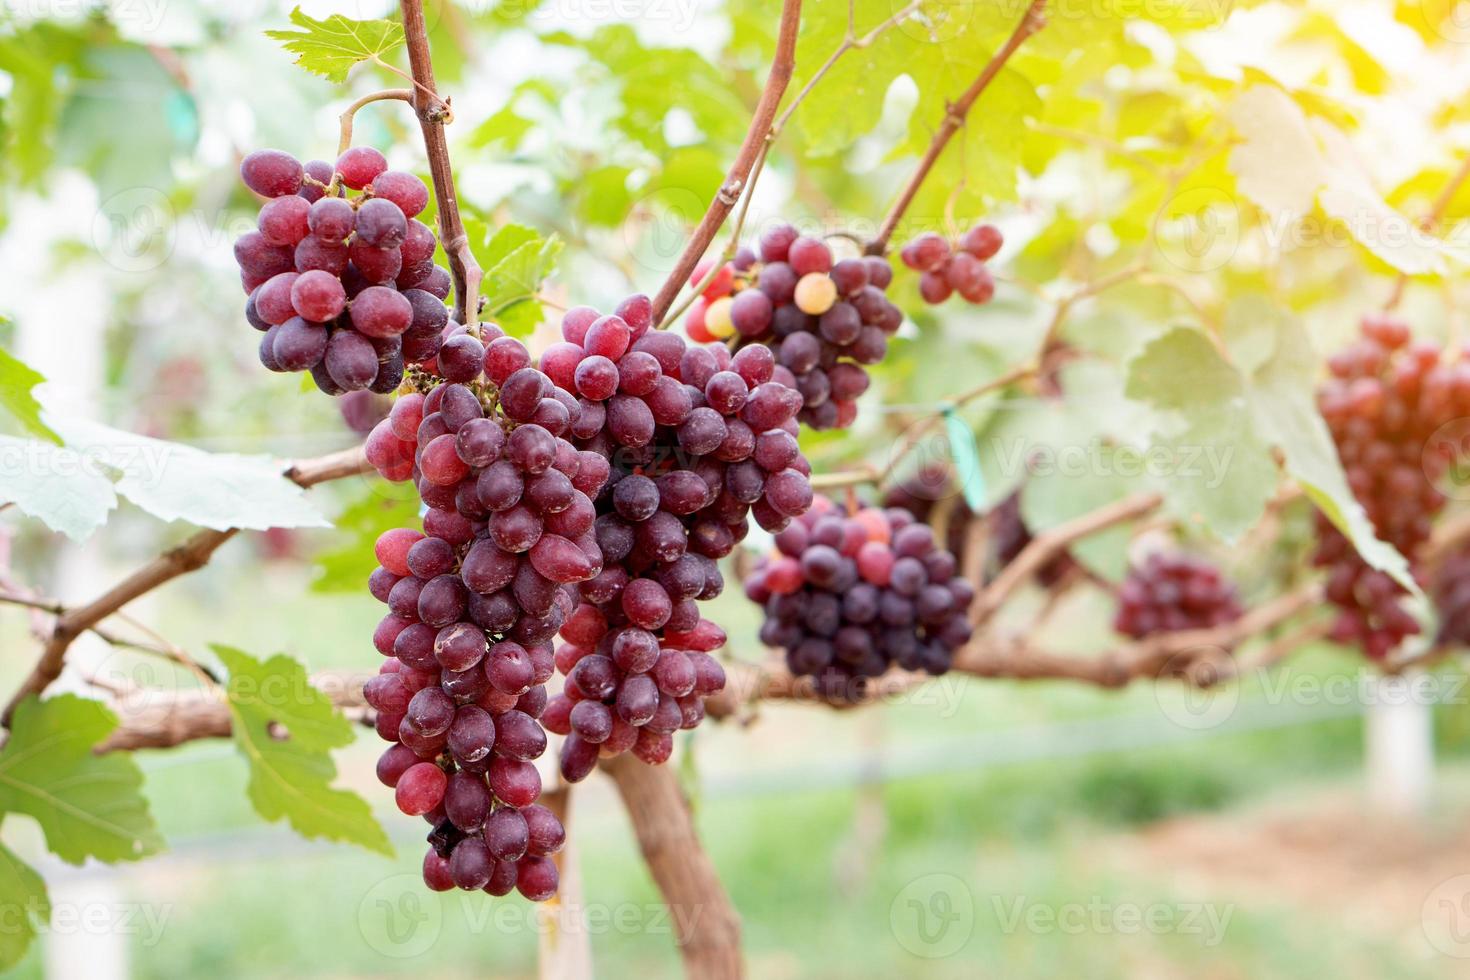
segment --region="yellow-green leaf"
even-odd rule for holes
[[[37,926],[49,922],[51,908],[45,883],[39,874],[4,845],[0,843],[0,913],[6,926],[0,929],[0,969],[8,969],[19,961],[37,934]]]
[[[291,12],[290,20],[302,30],[275,30],[266,32],[267,36],[283,42],[285,48],[298,56],[296,63],[309,72],[322,76],[335,83],[345,82],[351,68],[364,61],[377,60],[404,41],[402,24],[385,19],[355,20],[334,14],[321,21],[310,17],[298,7]]]
[[[311,685],[302,664],[281,653],[262,661],[236,648],[218,644],[210,646],[229,672],[227,698],[233,722],[233,738],[251,768],[247,794],[258,813],[270,822],[285,818],[301,836],[349,842],[392,856],[393,847],[365,801],[355,793],[330,787],[337,774],[329,750],[345,746],[354,739],[350,723],[335,709],[325,694]]]
[[[28,432],[60,445],[62,440],[40,417],[41,407],[31,390],[45,380],[43,376],[0,347],[0,404],[16,418]]]

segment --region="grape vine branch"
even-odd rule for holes
[[[867,254],[880,256],[886,253],[890,239],[921,186],[954,134],[964,125],[970,109],[1011,57],[1029,37],[1041,30],[1045,23],[1044,11],[1046,0],[1032,0],[1012,34],[990,60],[971,86],[949,106],[943,121],[909,180],[886,215],[878,231],[865,250]]]
[[[415,84],[412,103],[421,128],[437,206],[440,239],[449,260],[455,295],[455,318],[467,327],[471,335],[478,337],[479,293],[482,271],[474,255],[460,214],[444,126],[450,115],[449,103],[437,94],[423,9],[422,0],[402,0],[400,5],[411,71]]]
[[[757,160],[762,154],[775,116],[795,68],[795,50],[802,0],[783,0],[775,55],[750,126],[725,179],[653,301],[653,322],[662,323],[679,291],[747,186]]]

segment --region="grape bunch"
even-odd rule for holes
[[[1447,645],[1470,646],[1470,550],[1461,549],[1443,560],[1435,571],[1431,591],[1439,621],[1438,643]]]
[[[883,494],[882,503],[885,508],[899,508],[908,512],[916,521],[934,526],[938,502],[944,501],[949,509],[944,545],[963,566],[965,545],[969,523],[976,516],[966,502],[951,468],[943,462],[927,461],[888,488]]]
[[[275,372],[308,371],[321,391],[334,395],[366,389],[383,394],[398,388],[407,365],[434,359],[449,316],[443,302],[451,288],[449,274],[433,262],[437,236],[417,217],[428,204],[428,188],[413,174],[389,170],[382,154],[370,147],[352,147],[342,154],[334,165],[315,160],[304,165],[282,150],[258,150],[246,156],[240,167],[244,184],[267,201],[261,206],[256,228],[237,239],[233,248],[246,294],[246,320],[263,334],[258,351],[262,365]],[[345,188],[362,192],[356,197],[345,196]]]
[[[1120,633],[1138,639],[1157,633],[1208,628],[1234,621],[1242,612],[1235,586],[1224,577],[1218,567],[1203,557],[1180,552],[1161,551],[1152,553],[1140,564],[1132,566],[1119,591],[1119,604],[1113,627]]]
[[[835,260],[831,249],[820,239],[802,236],[790,224],[778,224],[760,236],[759,254],[747,247],[722,266],[686,315],[686,332],[696,341],[722,340],[738,334],[737,347],[756,342],[771,347],[783,371],[780,380],[796,388],[804,400],[798,419],[816,430],[850,426],[856,416],[856,400],[871,383],[864,367],[883,361],[889,339],[900,327],[903,315],[884,293],[893,276],[889,263],[878,256]],[[706,259],[694,269],[689,285],[702,283],[714,267],[714,259]]]
[[[367,439],[367,458],[390,480],[414,479],[425,510],[420,531],[403,528],[386,532],[376,546],[380,565],[368,587],[390,609],[372,637],[376,648],[390,659],[364,695],[378,711],[378,731],[394,744],[384,755],[378,771],[406,813],[425,814],[434,826],[423,874],[431,888],[479,888],[502,895],[514,887],[533,900],[543,900],[556,889],[556,865],[548,858],[565,836],[552,813],[536,804],[541,786],[534,761],[548,746],[542,720],[548,699],[544,684],[556,672],[552,639],[580,604],[576,584],[600,575],[604,560],[594,532],[594,500],[609,476],[607,455],[579,449],[566,437],[583,414],[578,399],[553,389],[521,343],[484,324],[479,338],[453,332],[437,356],[439,370],[453,378],[401,396]]]
[[[984,515],[976,515],[965,502],[952,470],[944,464],[929,462],[886,491],[883,500],[885,507],[906,509],[917,521],[929,524],[939,501],[954,501],[949,515],[946,546],[964,566],[969,525],[972,520],[988,520],[988,567],[997,573],[1009,565],[1034,538],[1022,516],[1020,506],[1020,490],[1015,491]],[[1035,576],[1044,587],[1054,585],[1077,565],[1069,553],[1064,552],[1043,565]]]
[[[724,631],[701,616],[697,603],[718,596],[724,585],[717,563],[746,536],[751,516],[764,528],[776,532],[811,506],[810,468],[798,449],[795,418],[802,400],[793,389],[775,380],[776,362],[770,350],[756,344],[733,355],[722,345],[690,346],[676,334],[651,330],[652,309],[647,297],[634,296],[605,317],[587,306],[568,310],[561,325],[563,340],[544,351],[535,381],[506,377],[509,362],[487,372],[500,386],[500,404],[515,419],[552,396],[570,400],[578,411],[568,430],[583,454],[607,461],[606,484],[578,519],[592,529],[604,560],[600,572],[579,585],[581,602],[562,627],[556,666],[567,675],[564,690],[545,709],[546,728],[564,735],[560,771],[569,782],[585,778],[600,758],[629,751],[653,765],[670,757],[673,731],[695,727],[704,715],[704,698],[724,688],[725,674],[709,652],[724,644]],[[498,341],[487,349],[487,359],[496,354]]]
[[[1392,545],[1413,563],[1430,533],[1432,519],[1446,501],[1436,484],[1458,452],[1458,447],[1431,439],[1441,426],[1470,410],[1470,363],[1447,364],[1437,343],[1411,340],[1408,325],[1389,314],[1374,313],[1363,318],[1360,339],[1329,359],[1330,378],[1318,390],[1318,406],[1332,433],[1350,487],[1372,523],[1378,537]],[[1402,604],[1406,591],[1387,574],[1369,566],[1342,533],[1319,512],[1316,517],[1319,542],[1312,562],[1328,569],[1326,595],[1339,610],[1330,635],[1337,642],[1359,645],[1371,659],[1381,660],[1409,635],[1421,632],[1417,621]]]
[[[972,583],[958,575],[955,556],[935,545],[931,529],[900,508],[863,507],[845,515],[828,498],[818,497],[808,513],[775,535],[777,553],[762,560],[745,584],[746,596],[764,607],[766,618],[759,635],[765,644],[786,650],[786,662],[794,675],[813,677],[818,691],[832,700],[856,700],[868,679],[880,676],[892,665],[938,675],[948,671],[954,653],[972,636],[967,612],[975,591]]]
[[[924,301],[932,305],[942,304],[956,293],[973,305],[983,305],[992,299],[995,290],[994,279],[985,263],[999,251],[1003,243],[1001,232],[994,225],[983,223],[975,226],[963,235],[955,246],[939,234],[930,232],[919,235],[900,250],[900,259],[908,267],[920,273],[919,291]]]

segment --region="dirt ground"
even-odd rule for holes
[[[1406,958],[1422,969],[1443,968],[1445,977],[1470,977],[1470,810],[1462,801],[1418,820],[1374,811],[1359,792],[1345,790],[1308,798],[1262,804],[1251,809],[1167,819],[1119,840],[1106,853],[1133,868],[1153,867],[1182,890],[1250,904],[1253,908],[1290,907],[1298,913],[1304,909],[1352,930],[1375,935],[1401,947]]]

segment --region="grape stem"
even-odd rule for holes
[[[983,589],[977,594],[970,608],[970,619],[976,627],[985,624],[1017,588],[1078,540],[1119,524],[1145,516],[1158,508],[1162,502],[1162,496],[1154,493],[1129,496],[1059,524],[1036,535],[1004,569]]]
[[[849,3],[847,31],[843,41],[818,69],[770,126],[749,177],[741,191],[740,208],[729,239],[720,258],[677,306],[660,320],[657,329],[666,329],[682,316],[718,275],[722,265],[734,258],[755,188],[772,147],[794,112],[841,57],[849,51],[868,47],[884,33],[920,8],[921,0],[912,1],[871,30],[860,36],[856,33],[854,4]],[[862,240],[847,232],[834,232],[830,235],[850,238],[860,247],[864,246]],[[738,339],[732,338],[734,349],[739,347]]]
[[[949,105],[942,123],[913,174],[886,215],[876,235],[868,244],[865,251],[870,255],[881,256],[885,254],[894,231],[951,138],[964,124],[970,109],[1022,43],[1045,26],[1044,7],[1047,0],[1032,0],[1012,34],[990,60],[975,81],[957,100]]]
[[[854,469],[822,474],[813,474],[808,481],[814,490],[822,490],[856,486],[877,482],[882,474],[877,468],[870,465],[865,465]]]
[[[113,647],[131,650],[160,658],[192,670],[197,669],[213,682],[218,684],[218,676],[186,654],[181,655],[177,647],[169,643],[131,639],[98,624],[92,624],[85,629]],[[56,600],[32,595],[16,590],[13,582],[5,581],[0,583],[7,591],[0,591],[0,604],[16,605],[59,617],[68,611],[65,605]]]
[[[479,294],[482,272],[472,252],[459,210],[444,126],[450,115],[449,103],[436,92],[422,0],[401,0],[400,6],[411,71],[415,86],[412,101],[422,132],[437,204],[440,239],[450,264],[456,300],[455,317],[472,336],[479,337]]]
[[[775,56],[749,128],[723,183],[653,301],[652,322],[662,324],[681,288],[750,182],[753,170],[768,143],[772,122],[795,67],[795,50],[802,0],[783,0],[782,9]]]
[[[203,567],[217,549],[237,533],[238,528],[200,530],[180,545],[164,552],[94,600],[59,613],[38,661],[0,715],[0,724],[8,727],[18,704],[28,696],[39,696],[61,673],[68,649],[78,636],[88,631],[132,601],[175,578]],[[361,446],[290,465],[282,475],[304,488],[370,471]]]
[[[1229,652],[1256,636],[1262,636],[1322,602],[1322,587],[1315,583],[1251,609],[1234,622],[1211,628],[1162,633],[1092,655],[1061,654],[1035,646],[1028,638],[980,634],[958,653],[951,670],[980,678],[1018,680],[1067,680],[1109,688],[1120,688],[1136,680],[1158,680],[1170,676],[1197,687],[1210,687],[1250,671],[1264,670],[1323,635],[1327,629],[1322,622],[1308,622],[1268,641],[1250,660],[1239,660]],[[705,702],[707,714],[718,719],[747,718],[750,707],[761,700],[818,703],[838,710],[887,703],[925,684],[944,683],[929,675],[894,670],[870,681],[857,700],[836,702],[823,697],[810,678],[793,676],[783,663],[755,664],[745,661],[726,662],[728,681],[725,689]]]
[[[367,94],[356,100],[339,115],[340,131],[338,150],[339,158],[352,144],[353,128],[355,114],[362,108],[371,103],[380,101],[397,100],[413,105],[414,93],[412,89],[388,89]]]

